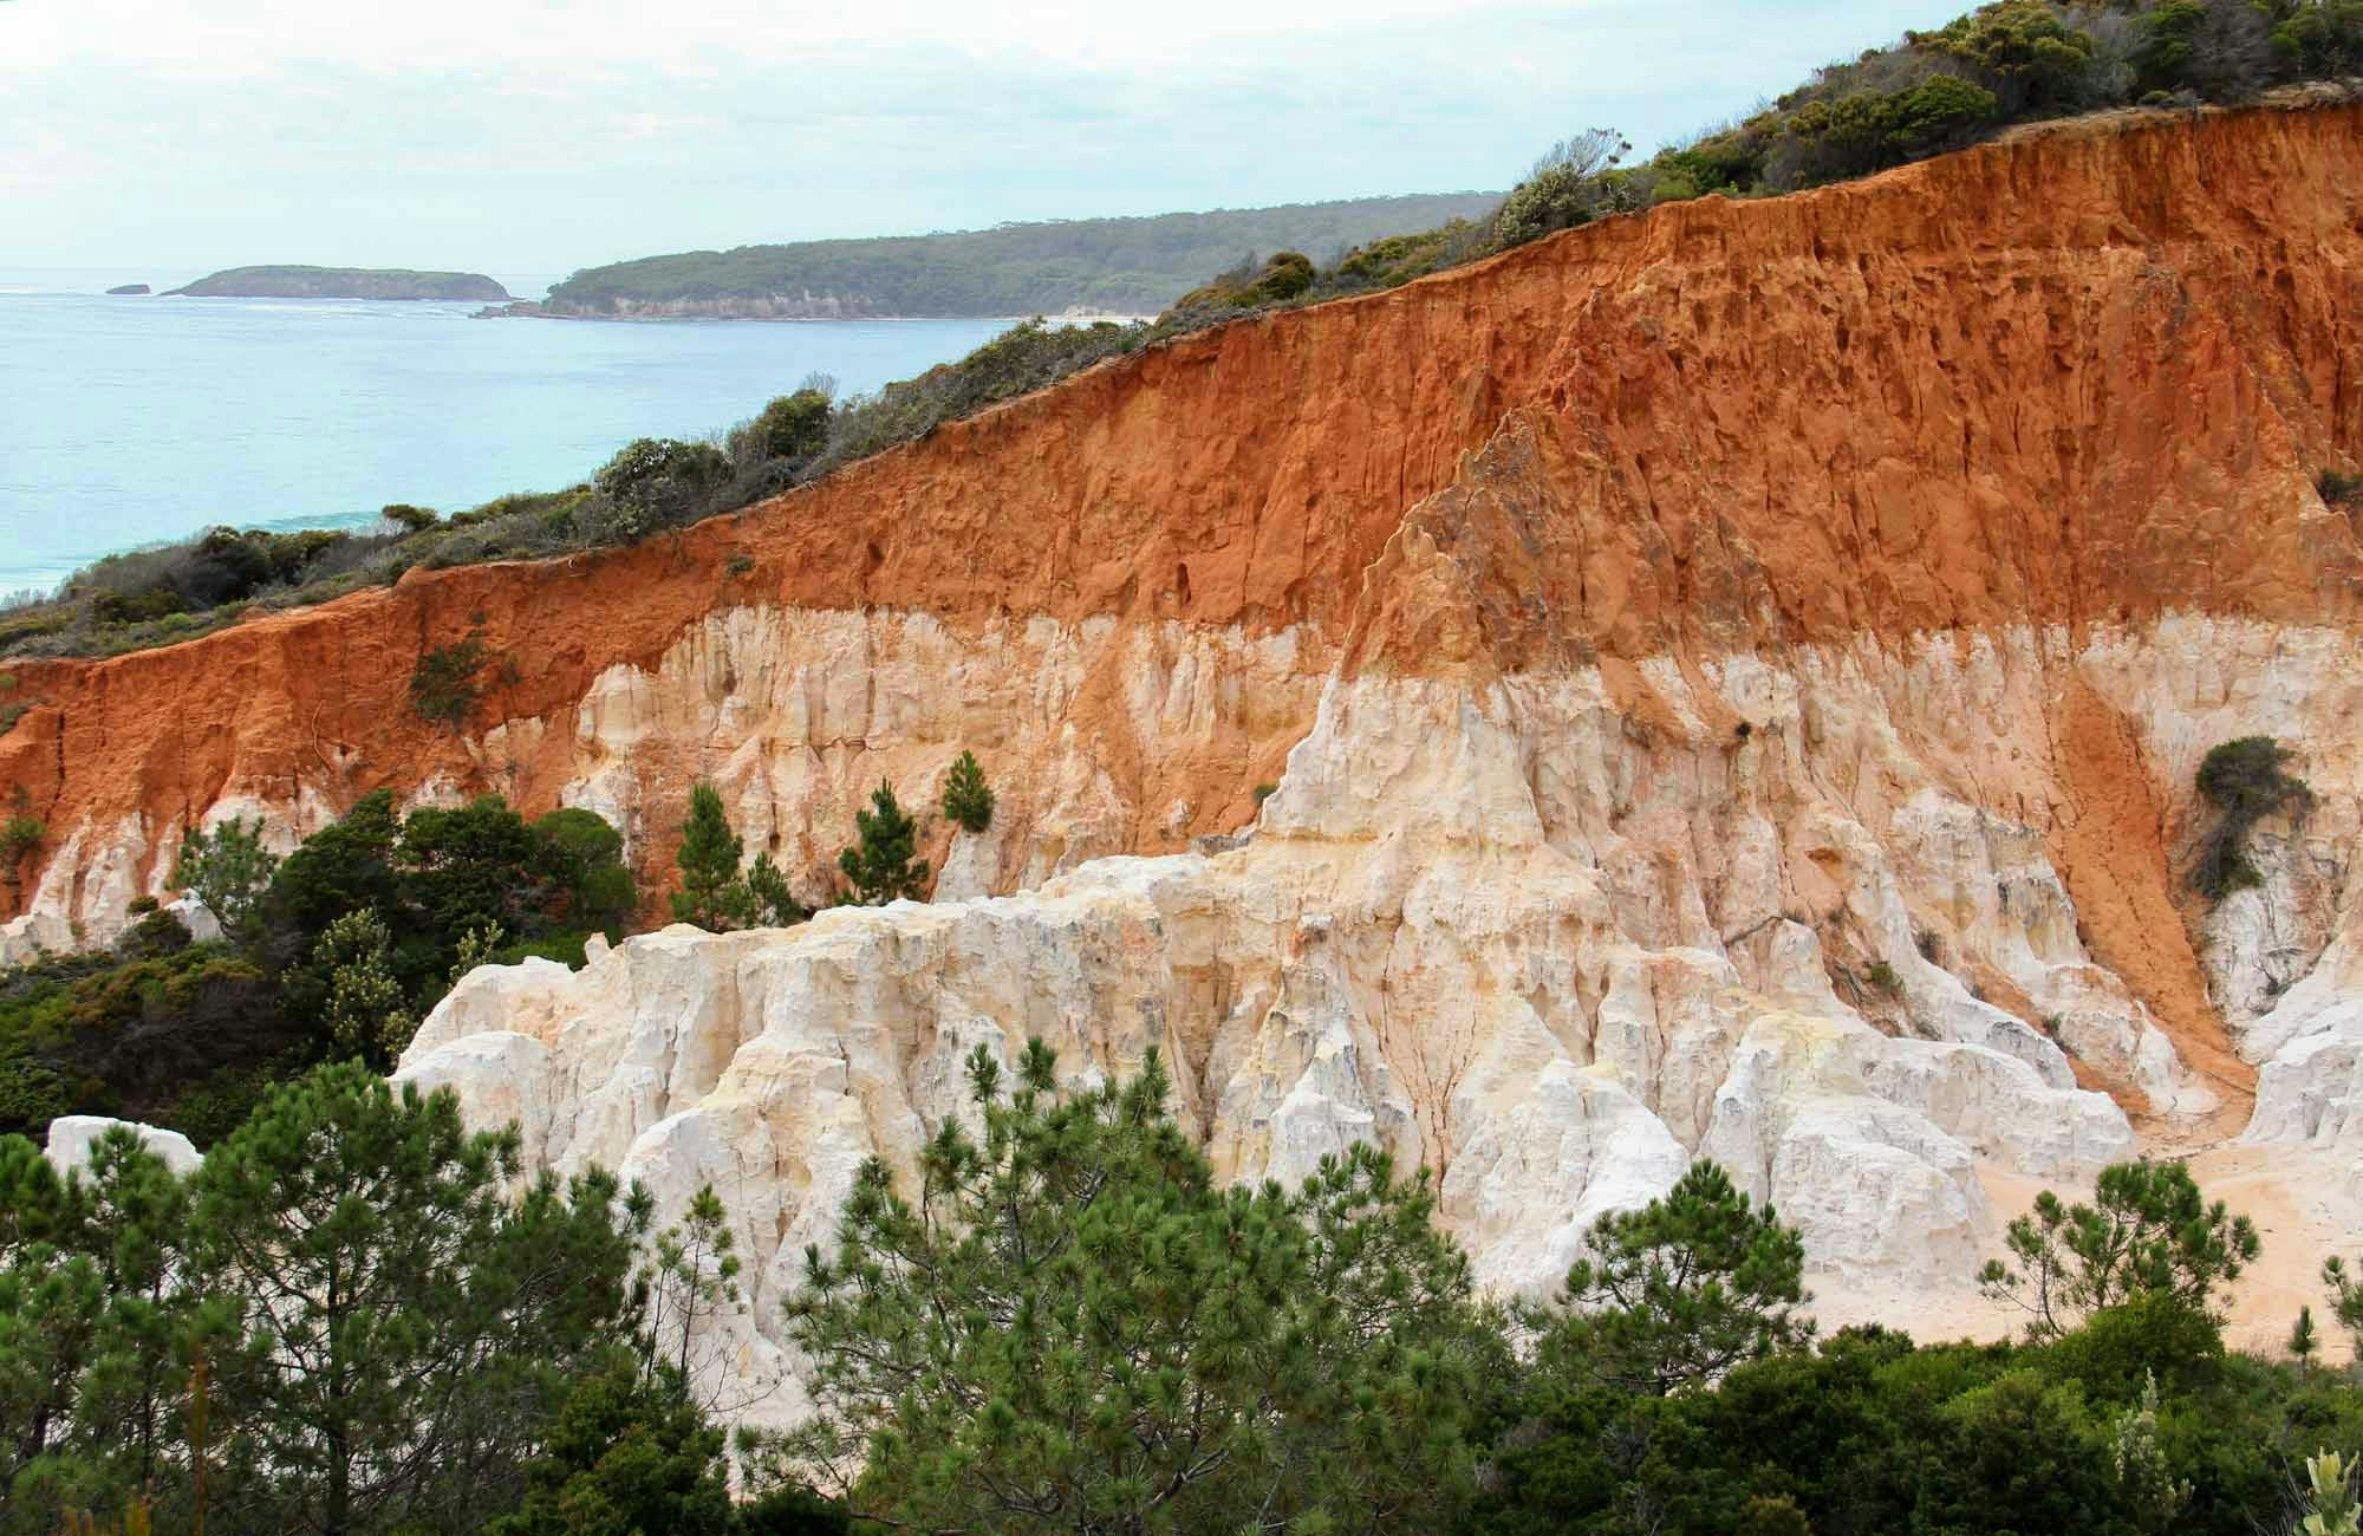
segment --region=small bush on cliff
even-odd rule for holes
[[[809,384],[789,395],[772,400],[752,423],[754,436],[766,457],[802,464],[819,454],[826,445],[833,403],[830,394],[821,387]]]
[[[995,808],[995,798],[972,751],[964,750],[948,771],[942,794],[942,810],[946,819],[972,833],[982,833],[990,828]]]
[[[47,835],[46,823],[31,811],[29,794],[20,784],[14,791],[9,814],[0,824],[0,879],[13,893],[21,887],[22,867],[26,859],[43,844]]]
[[[1528,178],[1510,193],[1495,216],[1493,233],[1497,247],[1516,246],[1556,231],[1578,225],[1615,208],[1614,186],[1605,176],[1631,151],[1631,144],[1613,129],[1594,128],[1557,144],[1536,163]]]
[[[458,641],[426,651],[414,668],[409,690],[412,707],[421,719],[455,732],[464,729],[479,700],[496,686],[516,681],[517,671],[514,657],[487,644],[481,625],[475,625]]]
[[[915,858],[918,824],[900,805],[890,784],[882,782],[872,793],[872,810],[856,812],[858,842],[840,853],[839,868],[849,884],[848,903],[862,905],[882,905],[898,899],[923,900],[930,871],[928,862]]]
[[[1185,294],[1172,305],[1173,312],[1185,314],[1205,310],[1257,308],[1293,300],[1313,288],[1318,271],[1313,261],[1298,251],[1279,251],[1259,265],[1251,258],[1207,284]]]
[[[2205,836],[2192,878],[2194,886],[2210,900],[2220,900],[2231,893],[2261,885],[2262,876],[2246,853],[2248,833],[2263,819],[2282,810],[2300,811],[2311,802],[2311,791],[2305,783],[2285,770],[2292,753],[2272,738],[2258,736],[2224,742],[2209,750],[2198,772],[2195,786],[2218,813],[2215,827]]]
[[[729,481],[732,466],[726,454],[711,444],[668,439],[640,438],[620,449],[594,476],[591,484],[608,507],[601,530],[608,539],[631,540],[665,528],[677,526],[713,510],[712,497]]]
[[[278,865],[278,857],[262,846],[262,820],[258,815],[251,823],[233,816],[202,833],[192,826],[184,832],[172,878],[172,885],[197,897],[228,934],[247,934]]]
[[[2324,469],[2316,479],[2316,490],[2327,505],[2346,506],[2363,501],[2363,475],[2352,475],[2333,469]]]

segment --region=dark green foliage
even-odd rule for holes
[[[1485,226],[1468,219],[1457,219],[1434,230],[1379,239],[1351,250],[1325,278],[1340,291],[1350,292],[1391,288],[1469,259],[1485,250],[1488,236]]]
[[[408,504],[396,503],[382,507],[381,515],[387,522],[409,533],[421,532],[434,527],[440,522],[439,515],[431,509]]]
[[[948,771],[942,794],[942,810],[946,819],[972,833],[982,833],[989,829],[995,809],[995,798],[972,751],[964,750]]]
[[[2302,1365],[2310,1365],[2319,1354],[2320,1340],[2310,1305],[2302,1306],[2287,1342],[2287,1348],[2292,1358]]]
[[[1535,1536],[1563,1532],[1723,1536],[1761,1518],[1827,1536],[1887,1536],[1900,1531],[1992,1536],[2078,1531],[2235,1536],[2288,1529],[2292,1470],[2320,1444],[2351,1444],[2363,1430],[2363,1397],[2349,1381],[2231,1356],[2209,1377],[2178,1385],[2159,1374],[2153,1398],[2139,1369],[2123,1388],[2086,1381],[2065,1339],[2055,1347],[1916,1345],[1900,1333],[1847,1329],[1813,1349],[1738,1365],[1716,1389],[1656,1400],[1595,1389],[1572,1394],[1546,1374],[1522,1377],[1512,1427],[1493,1443],[1488,1490],[1468,1528],[1489,1536]],[[1783,1502],[1804,1516],[1803,1527],[1786,1519]]]
[[[912,380],[891,384],[874,394],[842,401],[833,419],[827,449],[798,473],[807,481],[840,466],[926,435],[941,425],[1056,382],[1103,359],[1133,351],[1148,339],[1150,327],[1140,324],[1052,325],[1038,319],[1022,322],[959,361],[931,369]]]
[[[1884,960],[1872,961],[1865,971],[1865,978],[1869,986],[1875,991],[1889,998],[1901,996],[1904,990],[1902,979],[1890,963]]]
[[[2212,901],[2262,884],[2262,877],[2245,851],[2248,834],[2260,820],[2285,809],[2301,811],[2312,802],[2309,787],[2285,769],[2293,754],[2270,737],[2246,737],[2218,744],[2207,753],[2196,779],[2198,791],[2219,813],[2216,825],[2205,837],[2192,877],[2193,886]]]
[[[2334,1316],[2363,1358],[2363,1283],[2351,1275],[2343,1259],[2334,1255],[2324,1261],[2322,1278],[2331,1295]]]
[[[1060,1092],[1050,1051],[1034,1041],[1008,1087],[996,1056],[981,1047],[969,1060],[982,1139],[952,1121],[926,1148],[914,1204],[878,1161],[859,1173],[834,1254],[808,1253],[805,1286],[790,1304],[790,1331],[814,1361],[819,1418],[787,1447],[789,1462],[854,1474],[854,1511],[933,1531],[1440,1531],[1468,1496],[1474,1471],[1467,1434],[1478,1392],[1466,1259],[1432,1230],[1427,1180],[1399,1181],[1386,1157],[1364,1149],[1327,1161],[1303,1190],[1216,1187],[1204,1159],[1163,1111],[1167,1082],[1153,1052],[1136,1078],[1090,1091]]]
[[[1997,107],[2016,117],[2029,111],[2072,107],[2086,95],[2097,49],[2093,37],[2042,0],[2004,0],[1958,18],[1935,32],[1915,35],[1914,42],[1930,55],[1953,58],[1972,66],[1989,86]]]
[[[683,887],[670,898],[674,920],[720,932],[743,926],[749,918],[739,877],[744,842],[730,827],[719,793],[708,783],[694,785],[677,860]]]
[[[589,811],[560,810],[528,826],[498,797],[398,816],[390,792],[373,792],[274,867],[253,827],[230,823],[185,848],[180,874],[234,913],[222,941],[196,945],[171,913],[145,913],[109,953],[64,956],[0,973],[0,1130],[40,1131],[57,1113],[107,1113],[168,1125],[206,1144],[239,1123],[268,1085],[325,1057],[353,1053],[383,1065],[448,986],[470,936],[501,935],[492,957],[512,961],[531,951],[580,961],[584,935],[601,929],[617,936],[637,901],[619,835]]]
[[[2363,475],[2351,475],[2332,469],[2324,469],[2316,479],[2316,489],[2322,500],[2329,505],[2346,505],[2363,500]]]
[[[495,685],[516,680],[515,658],[488,645],[479,626],[475,626],[456,642],[426,650],[414,668],[409,688],[412,707],[420,718],[455,732],[464,728],[478,701]]]
[[[724,1536],[737,1528],[723,1467],[723,1439],[671,1374],[649,1375],[621,1359],[574,1381],[552,1424],[544,1453],[526,1468],[527,1488],[521,1508],[488,1521],[485,1536]]]
[[[0,973],[0,1130],[39,1134],[58,1113],[102,1113],[178,1125],[191,1094],[209,1084],[222,1092],[227,1074],[272,1066],[305,1049],[309,1030],[285,1014],[268,970],[221,942],[155,953],[78,955],[50,958]]]
[[[1696,1161],[1669,1194],[1639,1210],[1603,1215],[1586,1235],[1584,1256],[1570,1269],[1560,1310],[1535,1318],[1546,1333],[1543,1357],[1624,1391],[1660,1396],[1715,1381],[1741,1361],[1795,1346],[1810,1336],[1811,1326],[1795,1310],[1806,1300],[1801,1281],[1805,1250],[1795,1229],[1783,1226],[1769,1206],[1757,1210],[1716,1163]]]
[[[400,906],[394,850],[402,825],[391,790],[380,789],[361,796],[341,819],[311,836],[279,865],[267,899],[272,927],[281,935],[292,935],[303,949],[341,915],[363,907],[388,912]]]
[[[915,858],[918,823],[899,805],[891,785],[883,782],[872,792],[872,810],[856,812],[858,843],[840,852],[839,867],[851,889],[847,899],[853,904],[880,905],[899,899],[923,900],[929,875],[929,862]]]
[[[638,1278],[649,1259],[650,1202],[596,1170],[563,1184],[547,1174],[516,1190],[516,1135],[467,1135],[449,1094],[397,1093],[355,1066],[341,1066],[280,1087],[186,1179],[174,1177],[125,1130],[100,1140],[88,1171],[62,1179],[27,1140],[0,1137],[0,1534],[48,1536],[82,1509],[104,1526],[150,1514],[157,1530],[286,1531],[338,1536],[582,1533],[586,1536],[843,1530],[835,1510],[798,1490],[734,1511],[727,1492],[721,1438],[671,1371],[648,1365]],[[199,1509],[196,1455],[203,1445],[205,1498]]]
[[[0,878],[12,891],[21,887],[22,867],[27,857],[42,845],[47,835],[46,823],[29,810],[27,796],[20,785],[10,813],[0,824]]]
[[[192,828],[184,833],[172,879],[173,886],[196,896],[227,932],[236,936],[248,932],[278,864],[278,857],[261,846],[262,820],[257,816],[251,824],[235,816],[202,833]]]
[[[1312,260],[1299,252],[1281,250],[1259,265],[1252,257],[1175,301],[1174,312],[1187,313],[1203,309],[1249,309],[1284,303],[1306,293],[1314,284],[1318,272]]]
[[[610,509],[605,534],[617,540],[629,540],[666,527],[678,526],[715,509],[713,497],[730,479],[731,463],[725,453],[710,444],[667,439],[640,438],[620,449],[593,477],[593,487]]]
[[[730,828],[719,793],[708,783],[694,785],[678,861],[683,887],[669,898],[674,920],[721,932],[750,927],[786,927],[807,920],[811,911],[795,898],[784,874],[764,851],[742,875],[743,840]]]
[[[549,812],[532,824],[539,873],[555,896],[551,917],[567,930],[604,932],[616,940],[635,909],[638,899],[621,834],[593,811],[569,807]],[[514,907],[503,921],[514,921]]]
[[[808,919],[811,910],[796,898],[784,874],[765,852],[759,854],[746,873],[746,885],[751,904],[753,926],[782,927],[793,926]]]
[[[826,445],[832,406],[828,392],[809,386],[773,400],[755,420],[752,428],[766,457],[804,462],[817,455]]]
[[[2222,1201],[2207,1202],[2183,1163],[2142,1160],[2111,1165],[2100,1174],[2092,1203],[2066,1203],[2047,1190],[2039,1195],[2030,1214],[2013,1220],[2007,1231],[2008,1257],[1989,1261],[1979,1278],[1989,1293],[2025,1311],[2033,1337],[2058,1337],[2073,1320],[2146,1297],[2160,1297],[2202,1318],[2212,1313],[2219,1291],[2238,1278],[2261,1246],[2250,1219],[2230,1214]]]

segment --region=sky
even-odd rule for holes
[[[983,227],[1007,221],[1234,207],[1387,193],[1506,188],[1553,141],[1592,126],[1615,126],[1643,150],[1745,112],[1822,64],[1949,18],[1968,0],[1685,0],[1580,0],[1552,5],[1474,0],[1052,0],[407,0],[385,5],[318,0],[0,0],[0,266],[152,267],[181,274],[264,261],[550,274],[638,255],[771,241]]]

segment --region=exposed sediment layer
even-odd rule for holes
[[[563,562],[457,570],[137,657],[17,668],[32,710],[0,744],[0,767],[54,830],[4,944],[106,932],[190,820],[259,811],[292,837],[374,788],[600,808],[660,875],[692,780],[716,778],[744,828],[811,883],[878,778],[924,793],[962,746],[976,748],[1002,800],[987,839],[935,835],[940,906],[831,913],[795,934],[637,939],[570,979],[539,966],[473,976],[423,1031],[409,1070],[463,1086],[475,1114],[521,1116],[546,1156],[622,1162],[672,1190],[722,1176],[773,1279],[868,1149],[899,1155],[955,1102],[958,1050],[1046,1033],[1085,1071],[1119,1071],[1156,1043],[1182,1064],[1181,1103],[1226,1173],[1288,1173],[1343,1137],[1377,1135],[1444,1174],[1445,1212],[1498,1284],[1547,1284],[1583,1219],[1712,1152],[1806,1225],[1833,1316],[1961,1295],[2011,1192],[2078,1179],[2133,1146],[2198,1152],[2242,1134],[2350,1160],[2363,1046],[2346,854],[2358,825],[2356,527],[2314,484],[2363,449],[2363,110],[2331,107],[2071,124],[1840,188],[1767,202],[1700,201],[1587,228],[1394,292],[1238,324],[1110,365],[682,538]],[[2258,829],[2265,887],[2205,909],[2184,878],[2207,814],[2190,785],[2208,746],[2247,733],[2283,738],[2317,793],[2305,819]],[[518,666],[462,734],[441,733],[407,708],[411,667],[474,625]]]

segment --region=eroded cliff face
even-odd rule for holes
[[[791,1372],[770,1341],[778,1293],[870,1151],[903,1161],[960,1101],[960,1056],[1044,1035],[1078,1075],[1127,1071],[1154,1044],[1176,1064],[1178,1104],[1225,1175],[1290,1177],[1360,1136],[1427,1163],[1490,1284],[1547,1288],[1593,1215],[1663,1189],[1690,1155],[1715,1155],[1805,1228],[1825,1315],[1976,1327],[1967,1277],[2032,1187],[2072,1185],[2134,1148],[2196,1153],[2257,1203],[2299,1267],[2363,1215],[2289,1180],[2317,1160],[2350,1171],[2363,1129],[2363,935],[2352,934],[2349,853],[2362,814],[2355,527],[2312,483],[2363,448],[2363,110],[2341,107],[2076,124],[1806,197],[1681,205],[1588,228],[1395,292],[1238,325],[1120,362],[682,539],[558,564],[457,571],[141,657],[20,669],[34,709],[0,753],[59,834],[8,943],[106,931],[190,819],[260,811],[291,837],[375,787],[599,808],[660,874],[693,779],[717,779],[749,839],[813,882],[878,778],[928,797],[950,757],[973,746],[1002,800],[986,837],[936,835],[937,904],[830,913],[793,932],[635,938],[574,974],[540,963],[473,974],[422,1029],[404,1071],[456,1086],[479,1119],[519,1118],[538,1157],[620,1166],[675,1199],[714,1178],[758,1277],[729,1368],[765,1385]],[[2207,911],[2186,890],[2198,760],[2215,742],[2251,733],[2291,744],[2316,797],[2304,820],[2260,829],[2266,885]],[[403,696],[416,657],[477,623],[519,673],[458,736],[418,724]]]

